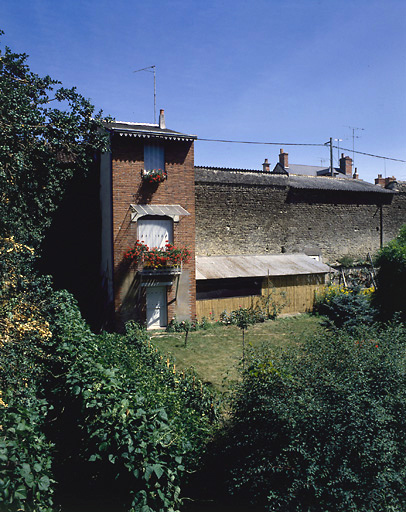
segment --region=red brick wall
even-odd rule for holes
[[[129,287],[134,273],[123,260],[123,254],[137,240],[137,222],[131,222],[131,215],[130,204],[142,204],[161,205],[179,204],[189,212],[190,216],[181,216],[178,223],[174,222],[174,245],[186,246],[191,252],[190,261],[184,265],[184,270],[189,270],[189,302],[190,320],[196,316],[195,295],[195,199],[194,176],[194,151],[193,142],[175,141],[167,140],[162,142],[165,149],[165,166],[167,173],[167,180],[158,184],[150,184],[143,181],[141,175],[144,165],[144,141],[152,142],[151,139],[145,139],[115,135],[112,140],[112,195],[114,259],[114,289],[116,314],[124,320],[130,319],[131,315],[128,308],[126,314],[122,313],[124,303],[129,292]],[[168,320],[176,314],[176,302],[172,302],[175,297],[176,286],[171,286],[168,292]]]

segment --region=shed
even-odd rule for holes
[[[327,274],[331,273],[332,269],[327,265],[304,254],[280,254],[276,255],[243,255],[221,256],[196,256],[196,283],[197,315],[199,319],[205,316],[218,318],[221,312],[225,310],[229,312],[240,307],[249,307],[256,304],[263,297],[272,295],[276,301],[285,303],[282,313],[297,313],[309,311],[313,308],[315,293],[325,286]]]

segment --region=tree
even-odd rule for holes
[[[0,48],[0,165],[0,237],[6,238],[12,236],[19,242],[37,248],[51,222],[51,216],[63,196],[65,187],[75,172],[86,172],[92,163],[96,151],[107,150],[107,138],[101,129],[102,123],[101,112],[94,116],[94,108],[89,101],[79,94],[75,88],[67,89],[59,86],[61,83],[46,76],[42,78],[31,71],[26,63],[28,55],[13,53],[8,47]]]
[[[228,412],[230,421],[210,450],[208,469],[211,478],[240,503],[248,500],[263,511],[349,512],[406,511],[406,387],[406,326],[401,323],[393,323],[382,327],[363,326],[353,335],[344,330],[328,331],[285,348],[252,350],[247,359],[242,381],[237,385]]]
[[[406,318],[406,295],[405,291],[406,287],[406,225],[403,225],[398,236],[379,251],[375,259],[375,264],[378,268],[377,277],[377,289],[374,295],[373,302],[379,309],[383,319],[388,319],[392,317],[395,312],[399,312],[404,321]]]

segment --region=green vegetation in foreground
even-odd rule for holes
[[[242,356],[242,338],[241,329],[234,325],[225,326],[221,324],[213,323],[206,329],[188,332],[187,344],[185,348],[185,333],[170,333],[152,332],[151,341],[162,353],[171,355],[174,359],[178,370],[193,367],[200,378],[207,384],[211,385],[218,390],[225,390],[231,383],[237,379]],[[296,344],[322,330],[320,318],[305,314],[292,317],[279,318],[250,326],[245,333],[245,342],[247,346],[258,348],[264,345],[269,348],[286,347]]]

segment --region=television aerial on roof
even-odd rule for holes
[[[156,67],[157,66],[154,65],[150,66],[133,71],[134,73],[142,71],[145,71],[150,72],[154,74],[154,122],[156,125]]]

